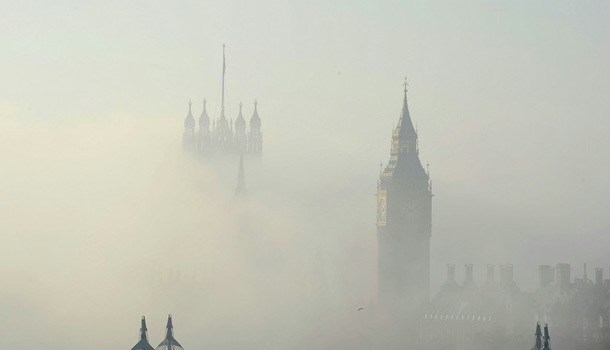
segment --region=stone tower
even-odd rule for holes
[[[392,134],[391,153],[390,160],[380,175],[377,193],[378,276],[378,299],[380,308],[397,313],[405,317],[415,316],[428,304],[429,296],[431,219],[431,187],[428,173],[422,166],[419,158],[417,133],[411,120],[407,100],[407,84],[405,79],[403,104],[401,116]]]

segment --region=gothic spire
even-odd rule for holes
[[[235,122],[235,128],[238,130],[245,129],[246,125],[246,123],[242,113],[242,105],[243,105],[240,101],[239,106],[239,114]]]
[[[192,114],[191,107],[192,103],[189,99],[188,107],[189,105],[189,110],[187,116],[185,120],[185,127],[186,129],[190,129],[195,127],[195,120]]]
[[[544,335],[543,350],[551,350],[550,339],[549,331],[548,328],[548,324],[545,324],[544,329]]]
[[[173,325],[171,313],[168,317],[168,319],[166,327],[166,338],[172,337],[173,339]]]
[[[133,350],[154,350],[154,348],[149,344],[148,340],[146,323],[145,318],[146,317],[142,316],[140,334],[140,338],[138,342],[132,349]]]
[[[200,116],[199,121],[200,126],[209,126],[210,122],[210,119],[208,115],[206,107],[207,101],[204,97],[203,102],[203,110]]]
[[[222,119],[225,115],[225,73],[226,69],[225,54],[225,46],[223,43],[223,60],[222,79],[222,90],[221,109],[221,117]]]
[[[258,103],[256,99],[255,98],[254,105],[254,111],[252,116],[250,119],[250,127],[253,128],[259,128],[261,125],[261,120],[258,114],[257,109],[257,105]]]
[[[245,184],[245,176],[243,160],[243,154],[244,153],[240,154],[240,158],[237,183],[235,194],[236,197],[243,197],[247,195],[247,192]]]
[[[405,75],[404,88],[404,92],[403,105],[400,118],[394,132],[400,140],[413,140],[417,138],[417,134],[413,126],[410,115],[408,107],[407,96],[407,79]]]
[[[182,350],[182,347],[177,341],[174,337],[173,330],[172,315],[170,314],[168,318],[166,329],[166,336],[164,340],[160,343],[156,350]]]
[[[541,329],[539,321],[536,326],[535,337],[535,345],[533,349],[534,350],[542,350],[542,336]]]

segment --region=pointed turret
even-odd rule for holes
[[[156,350],[183,350],[183,348],[180,344],[174,337],[173,328],[172,315],[170,314],[168,318],[166,329],[166,336],[164,340],[159,344]]]
[[[239,106],[239,114],[235,122],[235,129],[238,130],[243,129],[244,131],[246,127],[246,123],[245,120],[243,116],[242,109],[243,104],[240,101]]]
[[[417,182],[423,191],[429,191],[429,178],[420,161],[418,153],[418,138],[410,116],[407,100],[407,83],[405,77],[404,88],[403,105],[400,117],[398,122],[392,133],[391,158],[384,172],[385,175],[406,179]]]
[[[242,155],[241,153],[240,158],[238,173],[237,184],[235,194],[236,197],[245,197],[247,194],[247,192],[245,184],[245,176],[243,158],[243,153]]]
[[[541,329],[539,321],[536,326],[535,337],[535,344],[532,350],[542,350],[542,336]]]
[[[417,140],[417,134],[413,125],[410,115],[408,106],[407,95],[407,81],[405,76],[404,89],[403,105],[400,118],[394,132],[400,140]]]
[[[188,130],[194,130],[195,126],[195,120],[192,114],[191,107],[193,102],[189,101],[188,106],[189,108],[188,113],[185,119],[184,125],[185,127],[185,131]]]
[[[154,348],[149,344],[148,339],[146,323],[145,318],[146,317],[142,316],[141,323],[140,334],[140,338],[138,342],[132,349],[133,350],[154,350]]]
[[[208,152],[210,148],[211,144],[211,135],[210,122],[210,118],[207,112],[206,103],[207,105],[207,101],[204,97],[203,104],[203,110],[199,118],[199,128],[198,143],[198,147],[200,152]]]
[[[242,109],[242,104],[240,101],[239,106],[239,114],[235,122],[235,144],[237,151],[242,152],[247,152],[247,141],[246,126],[246,122],[243,116]]]
[[[250,120],[250,127],[251,129],[256,128],[260,128],[261,126],[261,120],[258,114],[257,107],[258,103],[256,99],[255,98],[254,105],[254,111],[252,116]]]
[[[208,114],[207,111],[206,104],[207,106],[207,101],[205,98],[203,101],[203,110],[199,118],[199,122],[200,130],[204,129],[208,129],[209,130],[210,123],[210,119]]]
[[[248,152],[252,154],[262,154],[262,139],[261,124],[261,120],[258,114],[257,107],[258,102],[255,99],[254,104],[254,111],[252,116],[250,119],[250,131],[248,137]]]
[[[548,324],[545,324],[544,329],[544,340],[542,349],[545,350],[551,350],[550,339],[549,331],[548,328]]]
[[[189,108],[188,113],[185,119],[184,124],[185,129],[183,136],[183,150],[188,153],[194,153],[197,147],[195,131],[195,120],[192,114],[191,107],[192,104],[190,100],[188,104]]]

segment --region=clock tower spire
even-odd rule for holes
[[[386,311],[399,313],[403,317],[409,318],[419,316],[420,308],[427,306],[429,295],[431,216],[431,191],[428,173],[423,168],[419,158],[418,137],[410,116],[407,99],[407,83],[405,77],[403,104],[399,120],[393,131],[389,162],[380,175],[377,193],[378,276],[378,297],[380,307]]]

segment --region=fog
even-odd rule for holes
[[[431,263],[431,291],[433,296],[445,278],[445,263],[456,263],[459,281],[464,263],[475,263],[475,280],[483,281],[485,263],[514,263],[516,283],[524,290],[535,290],[538,264],[572,263],[577,277],[582,263],[607,268],[610,157],[608,93],[610,89],[608,3],[573,4],[552,2],[500,4],[476,1],[461,5],[447,3],[273,2],[250,3],[198,2],[56,2],[0,2],[5,17],[0,23],[0,154],[3,184],[0,194],[0,304],[3,311],[0,345],[23,349],[131,348],[136,342],[140,315],[146,315],[152,346],[162,340],[167,314],[173,314],[177,338],[186,349],[307,348],[319,349],[370,348],[368,333],[373,329],[377,285],[376,188],[380,164],[388,161],[392,126],[400,115],[403,75],[409,76],[409,106],[419,133],[420,158],[430,166],[434,194]],[[248,121],[256,97],[264,134],[263,159],[245,158],[247,199],[234,199],[239,157],[204,162],[182,154],[182,132],[190,98],[196,119],[206,97],[211,118],[220,114],[221,44],[227,44],[227,116],[236,118],[240,100]]]

